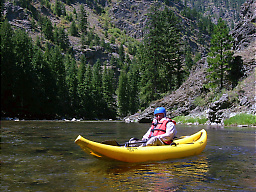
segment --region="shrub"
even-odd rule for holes
[[[193,102],[195,106],[199,106],[202,107],[206,105],[206,101],[205,98],[203,98],[199,96],[195,98],[194,102]]]
[[[224,124],[225,126],[230,125],[256,125],[256,115],[242,113],[237,115],[236,115],[228,119],[224,120]]]

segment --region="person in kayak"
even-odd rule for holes
[[[155,118],[154,118],[151,126],[146,133],[142,138],[143,141],[146,141],[146,143],[142,145],[145,146],[154,146],[169,145],[171,144],[173,139],[177,133],[176,126],[175,128],[176,123],[175,121],[170,119],[166,117],[166,111],[164,107],[159,107],[154,110],[154,112]]]

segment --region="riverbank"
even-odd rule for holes
[[[223,122],[219,124],[215,124],[217,125],[222,126],[228,126],[247,127],[256,127],[256,115],[241,113],[227,119],[223,120]],[[172,119],[176,121],[176,122],[180,124],[195,125],[216,125],[214,124],[210,124],[209,120],[205,117],[200,117],[182,116],[178,116]]]
[[[13,121],[17,122],[22,121],[30,121],[47,122],[91,122],[89,123],[94,122],[98,122],[96,123],[103,122],[107,122],[105,123],[112,122],[125,122],[122,120],[111,120],[113,119],[105,120],[91,120],[75,119],[76,118],[70,119],[42,119],[44,120],[38,119],[25,119],[13,118],[7,117],[5,118],[1,118],[1,121]]]
[[[213,124],[208,122],[210,121],[206,118],[208,117],[200,116],[202,117],[182,116],[178,116],[172,119],[178,123],[176,124],[193,125],[202,125],[219,126],[223,127],[227,126],[248,127],[256,127],[256,115],[242,113],[234,116],[228,119],[226,119],[220,124]],[[127,119],[121,120],[111,120],[113,119],[105,120],[92,120],[74,119],[76,118],[68,119],[64,119],[58,120],[60,119],[49,120],[43,119],[45,120],[29,120],[14,118],[6,117],[8,118],[2,118],[1,121],[17,121],[15,122],[24,121],[31,121],[52,122],[83,122],[88,123],[96,122],[94,123],[102,122],[106,123],[113,122],[123,122],[127,123],[136,122],[134,121],[127,121]]]

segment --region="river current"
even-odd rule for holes
[[[121,122],[69,122],[47,121],[1,121],[1,191],[45,191],[49,192],[64,191],[134,191],[150,191],[154,192],[171,191],[256,191],[255,172],[255,128],[245,128],[231,127],[222,129],[216,128],[215,129],[204,126],[195,126],[177,125],[178,136],[185,135],[190,135],[204,128],[208,134],[208,141],[205,150],[199,155],[180,159],[141,163],[127,163],[107,161],[97,159],[83,152],[74,142],[77,136],[81,135],[86,138],[98,142],[115,139],[120,143],[127,141],[132,137],[141,138],[151,124],[146,124],[132,123],[128,124]]]

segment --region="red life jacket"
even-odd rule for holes
[[[173,122],[176,126],[176,122],[175,121],[168,118],[166,118],[162,120],[155,125],[153,121],[151,127],[151,132],[150,137],[155,136],[161,135],[165,133],[166,133],[166,124],[169,122]],[[164,142],[164,143],[169,145],[170,144],[172,143],[172,139],[171,141]]]

